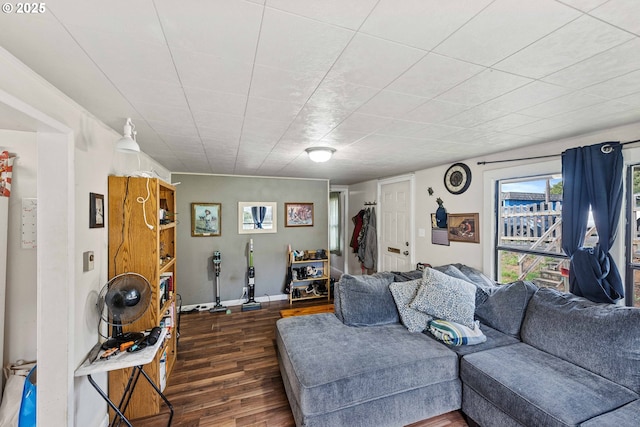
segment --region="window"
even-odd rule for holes
[[[507,283],[519,280],[529,280],[542,287],[552,287],[562,291],[568,291],[568,274],[569,262],[562,249],[561,213],[562,209],[562,183],[560,178],[555,176],[538,176],[525,178],[498,181],[496,207],[497,216],[496,233],[496,267],[498,283]]]
[[[625,301],[626,305],[631,306],[640,307],[640,165],[633,165],[628,167],[627,182],[628,215],[627,228],[627,252],[626,256],[627,260],[626,278]]]
[[[330,253],[340,256],[342,255],[341,238],[341,205],[340,200],[341,192],[330,192],[329,199],[329,246]]]

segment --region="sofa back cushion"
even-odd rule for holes
[[[342,274],[334,299],[339,299],[337,306],[341,312],[336,315],[347,325],[352,326],[364,326],[379,325],[399,322],[399,315],[395,302],[389,289],[389,285],[393,282],[394,275],[385,271],[371,275],[354,276],[347,274]]]
[[[521,337],[524,342],[546,352],[554,355],[640,393],[640,309],[608,304],[594,303],[586,299],[547,288],[541,288],[534,295],[529,303],[521,330]]]
[[[484,292],[487,297],[482,300],[476,299],[475,317],[483,323],[506,334],[518,339],[520,338],[520,330],[527,306],[532,296],[539,289],[533,283],[524,281],[517,281],[509,284],[495,286],[490,288],[486,288]]]

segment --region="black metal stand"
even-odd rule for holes
[[[167,427],[171,426],[174,410],[172,405],[162,392],[149,377],[143,369],[142,365],[133,367],[122,396],[121,400],[117,406],[97,384],[93,379],[90,373],[87,375],[88,379],[91,384],[108,404],[116,413],[116,415],[110,424],[111,427],[119,426],[122,421],[129,427],[133,427],[129,420],[125,417],[124,413],[127,408],[138,381],[140,374],[144,376],[148,382],[162,399],[170,410],[169,421],[168,419]]]

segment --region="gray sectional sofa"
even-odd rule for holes
[[[535,286],[527,281],[498,286],[478,271],[463,265],[456,264],[436,268],[440,272],[475,285],[474,314],[487,341],[474,345],[451,346],[437,340],[430,333],[410,332],[407,327],[417,319],[410,319],[396,292],[392,294],[389,287],[393,282],[396,289],[419,289],[421,272],[399,273],[379,273],[369,276],[343,276],[334,289],[336,314],[320,314],[279,319],[276,325],[276,339],[281,373],[296,425],[310,427],[402,426],[461,408],[470,420],[482,426],[640,426],[640,309],[592,303],[582,298]]]

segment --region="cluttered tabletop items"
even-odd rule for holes
[[[153,360],[159,348],[163,345],[167,332],[165,328],[155,327],[149,333],[137,339],[123,342],[117,342],[99,343],[94,346],[85,360],[75,372],[75,377],[131,367],[145,365]]]

